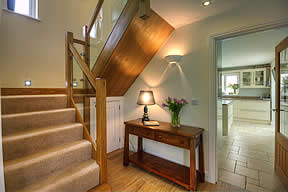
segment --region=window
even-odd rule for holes
[[[29,16],[34,18],[38,18],[38,0],[15,0],[15,12],[21,14]]]
[[[227,95],[232,93],[233,95],[234,91],[232,87],[230,87],[230,85],[237,84],[239,85],[240,77],[239,73],[226,73],[222,74],[222,93],[225,95]]]

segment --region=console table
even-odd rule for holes
[[[203,129],[187,126],[182,126],[182,124],[180,128],[173,128],[170,123],[160,122],[160,126],[146,126],[142,123],[141,119],[134,120],[125,122],[125,134],[124,153],[124,157],[123,162],[124,166],[128,166],[130,161],[131,162],[147,170],[183,186],[187,189],[191,191],[196,191],[199,182],[204,182],[204,169],[203,146]],[[144,152],[142,146],[143,138],[152,140],[163,143],[190,150],[190,168],[155,156]],[[138,152],[129,152],[129,134],[132,134],[138,136]],[[199,163],[199,167],[198,171],[196,170],[195,155],[195,148],[199,145],[199,153],[198,157]]]

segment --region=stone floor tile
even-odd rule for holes
[[[243,176],[238,175],[234,173],[232,173],[228,171],[226,171],[222,169],[221,172],[219,180],[220,180],[224,182],[228,183],[232,185],[237,186],[244,189],[245,187],[245,177]]]
[[[244,163],[247,163],[247,157],[243,156],[230,153],[228,157],[229,159],[234,160],[240,161]]]
[[[241,175],[249,177],[255,179],[259,179],[259,174],[257,170],[251,169],[237,165],[236,168],[235,173]]]

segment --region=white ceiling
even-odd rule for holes
[[[237,67],[253,65],[265,64],[270,63],[274,60],[275,56],[275,48],[278,43],[286,37],[288,36],[288,28],[281,28],[283,29],[278,29],[255,33],[234,38],[222,41],[222,68],[233,67]]]
[[[226,11],[244,4],[248,0],[212,0],[213,3],[207,7],[202,7],[202,0],[151,0],[151,8],[155,11],[163,18],[175,28],[176,28],[202,20],[210,16],[213,16],[222,13]]]

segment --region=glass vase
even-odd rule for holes
[[[180,116],[179,112],[171,112],[171,123],[172,127],[180,127]]]

